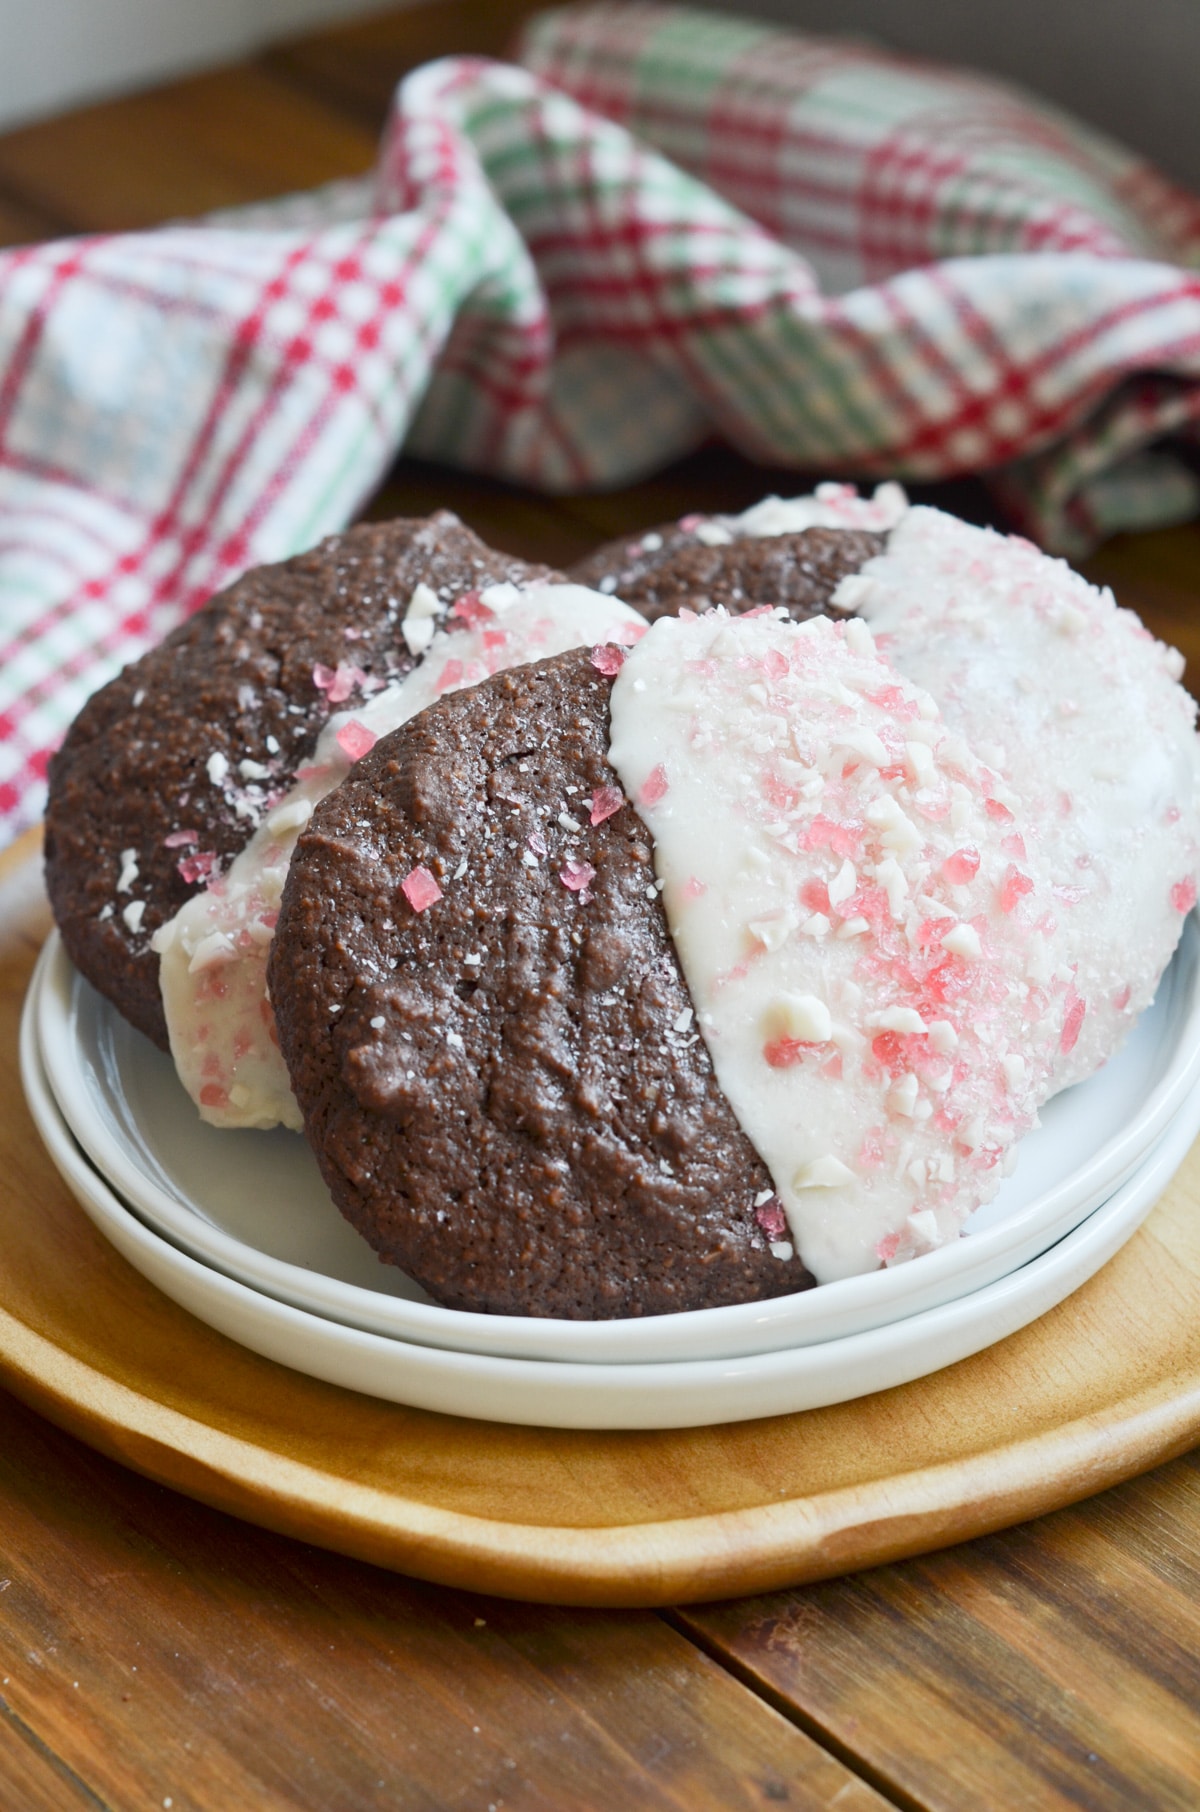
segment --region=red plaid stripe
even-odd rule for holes
[[[252,561],[280,557],[344,521],[411,431],[421,452],[553,489],[623,481],[716,431],[770,462],[928,476],[993,467],[1008,505],[1047,541],[1070,548],[1121,520],[1120,465],[1163,433],[1194,433],[1200,417],[1200,280],[1179,267],[1200,250],[1200,205],[1114,147],[987,84],[874,53],[670,8],[595,4],[541,17],[531,28],[526,56],[544,78],[471,58],[434,64],[404,83],[361,220],[326,228],[174,230],[0,255],[0,807],[14,825],[34,812],[48,751],[84,691]],[[1143,466],[1129,492],[1143,512],[1152,489]],[[691,166],[693,177],[659,157],[656,144]]]

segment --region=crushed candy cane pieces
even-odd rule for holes
[[[442,898],[442,891],[432,874],[423,866],[416,866],[401,883],[401,889],[414,912],[422,912]]]
[[[351,719],[336,732],[336,742],[351,762],[356,762],[371,750],[378,739],[375,733],[355,719]]]
[[[660,764],[654,767],[647,777],[638,795],[639,803],[649,806],[653,805],[662,799],[669,789],[669,783],[664,765]]]
[[[188,884],[207,879],[212,873],[216,863],[215,851],[198,851],[180,859],[176,866],[178,874]]]
[[[559,871],[559,878],[563,886],[570,892],[583,893],[595,877],[596,870],[593,865],[585,861],[575,862],[568,860]]]
[[[340,662],[335,670],[321,663],[315,664],[312,671],[313,683],[317,690],[324,692],[330,704],[344,703],[350,696],[352,691],[363,686],[367,676],[362,669],[350,663]]]
[[[451,607],[450,616],[471,628],[476,628],[495,620],[496,612],[485,603],[477,590],[471,590],[459,597]]]
[[[619,811],[625,802],[624,795],[619,788],[607,785],[596,788],[591,797],[590,824],[595,826],[605,821]]]

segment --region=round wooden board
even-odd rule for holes
[[[1091,1282],[1039,1322],[979,1356],[911,1385],[834,1408],[701,1430],[607,1434],[518,1428],[407,1410],[313,1381],[245,1351],[174,1306],[110,1249],[66,1191],[39,1142],[17,1087],[17,1024],[24,990],[47,923],[36,839],[27,838],[0,859],[0,1032],[10,1084],[0,1105],[0,1377],[20,1397],[106,1454],[210,1504],[288,1534],[435,1581],[550,1602],[636,1606],[725,1597],[823,1578],[966,1539],[1080,1499],[1185,1450],[1200,1432],[1200,1144],[1142,1230]]]

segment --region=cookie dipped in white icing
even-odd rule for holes
[[[881,483],[870,498],[860,497],[854,486],[830,482],[817,486],[813,493],[787,499],[771,494],[737,516],[720,518],[738,535],[759,538],[799,532],[814,527],[855,529],[880,532],[894,529],[910,508],[905,490],[896,482]]]
[[[933,700],[878,658],[867,626],[818,619],[796,626],[769,610],[731,619],[721,611],[659,620],[625,660],[612,690],[610,759],[650,832],[669,925],[719,1083],[770,1173],[800,1255],[821,1283],[928,1250],[955,1237],[968,1213],[995,1192],[1017,1139],[1034,1121],[1060,1037],[1064,990],[1037,969],[1030,928],[1050,907],[1040,869],[1003,846],[1019,830],[1018,802],[1008,794],[998,823],[993,782],[960,738],[947,734]]]
[[[454,610],[468,626],[451,632],[436,628],[433,596],[428,609],[419,586],[404,626],[414,653],[425,653],[419,665],[357,709],[330,717],[309,762],[232,863],[154,935],[153,946],[160,956],[160,983],[172,1054],[179,1076],[205,1121],[217,1126],[267,1129],[280,1123],[297,1131],[302,1123],[278,1045],[266,984],[268,953],[286,875],[298,837],[317,803],[335,788],[372,745],[444,694],[478,682],[493,673],[591,642],[629,644],[645,631],[644,619],[616,599],[570,584],[500,585],[461,600]],[[431,901],[409,895],[417,910]]]
[[[902,486],[890,481],[877,486],[872,498],[860,497],[853,485],[831,482],[818,485],[813,493],[785,499],[772,494],[737,515],[685,516],[679,525],[707,545],[725,545],[744,537],[758,539],[798,533],[813,528],[840,528],[880,532],[893,530],[910,507]]]
[[[1112,1055],[1152,996],[1195,899],[1200,840],[1200,746],[1194,733],[1195,703],[1178,683],[1183,658],[1154,639],[1134,614],[1023,539],[1007,538],[931,509],[914,506],[894,529],[886,552],[840,585],[834,603],[857,611],[872,625],[880,651],[907,677],[934,695],[949,727],[965,737],[998,778],[997,798],[1006,786],[1019,796],[1033,832],[1023,838],[1049,872],[1053,899],[1039,921],[1043,964],[1071,990],[1054,1078],[1058,1087],[1084,1078]],[[1021,860],[1016,825],[1011,827],[1014,860]]]

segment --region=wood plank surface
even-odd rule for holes
[[[502,58],[509,52],[523,19],[538,9],[543,0],[426,0],[394,13],[382,13],[300,38],[265,51],[258,65],[280,79],[305,88],[378,129],[386,118],[396,84],[411,68],[433,58],[457,53]]]
[[[50,215],[75,232],[135,230],[361,173],[373,164],[376,135],[310,95],[277,82],[259,69],[238,67],[192,78],[122,100],[105,103],[0,136],[0,191],[24,206]]]
[[[49,214],[7,196],[0,190],[0,249],[32,244],[45,239],[59,236],[68,230],[67,225]]]
[[[835,1750],[855,1757],[855,1766],[898,1803],[951,1812],[967,1807],[1030,1807],[1042,1812],[1124,1812],[1133,1806],[1189,1812],[1200,1804],[1200,1455],[1194,1454],[1091,1502],[958,1549],[793,1593],[676,1613],[673,1620]]]
[[[1200,522],[1192,522],[1180,527],[1114,537],[1080,566],[1091,582],[1112,587],[1119,603],[1136,611],[1157,636],[1179,648],[1188,662],[1185,682],[1193,692],[1200,692]]]
[[[810,1812],[836,1804],[841,1812],[872,1812],[887,1802],[662,1620],[648,1613],[568,1612],[481,1599],[411,1582],[256,1529],[181,1498],[87,1452],[0,1393],[0,1690],[12,1716],[105,1806],[208,1808],[299,1806],[334,1812],[371,1806],[562,1809],[617,1806],[721,1812],[777,1801]],[[28,1744],[0,1744],[2,1804],[17,1808],[12,1754],[33,1774]]]
[[[0,1792],[3,1796],[2,1803],[13,1812],[104,1812],[104,1803],[54,1752],[6,1701],[7,1686],[0,1688]]]

